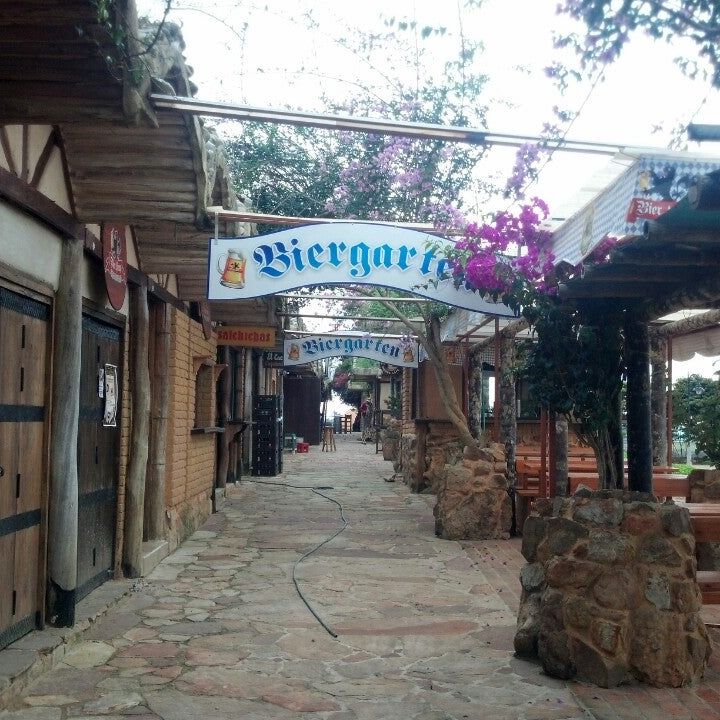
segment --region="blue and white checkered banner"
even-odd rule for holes
[[[565,261],[575,266],[592,252],[605,237],[610,236],[621,238],[642,235],[646,221],[657,219],[674,207],[686,195],[689,188],[701,177],[720,168],[720,158],[712,158],[693,156],[686,153],[671,153],[666,155],[640,155],[618,178],[556,230],[553,237],[553,252],[557,261]]]

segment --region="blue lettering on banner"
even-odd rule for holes
[[[306,270],[318,270],[329,264],[337,269],[346,263],[349,268],[349,276],[358,279],[368,277],[374,269],[391,270],[395,268],[404,272],[410,268],[412,259],[419,256],[421,260],[419,271],[422,276],[433,275],[440,279],[445,277],[449,263],[446,258],[438,258],[435,249],[430,249],[421,253],[417,248],[405,245],[394,248],[386,243],[373,248],[362,241],[348,246],[345,242],[329,242],[326,247],[317,242],[306,249],[298,247],[299,241],[293,237],[288,246],[284,241],[257,245],[252,254],[260,275],[278,279],[290,271],[301,273]]]

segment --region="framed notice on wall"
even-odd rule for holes
[[[105,390],[104,395],[105,403],[103,417],[103,426],[108,427],[116,427],[117,423],[118,390],[117,375],[117,366],[106,364],[104,373],[105,385]]]

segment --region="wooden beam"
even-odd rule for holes
[[[641,316],[646,320],[653,320],[681,309],[702,308],[720,300],[720,277],[715,277],[702,282],[694,283],[691,287],[686,286],[676,289],[667,294],[661,295],[644,303],[644,309]]]
[[[20,178],[27,183],[29,176],[29,125],[23,123],[22,128],[21,157],[21,167]]]
[[[146,287],[138,286],[130,288],[131,365],[130,380],[132,399],[132,413],[130,447],[125,492],[123,559],[124,573],[129,577],[140,577],[142,570],[142,550],[145,490],[148,455],[148,447],[150,404],[150,382],[148,362],[149,321],[147,293]]]
[[[682,319],[677,321],[651,327],[650,331],[652,335],[662,337],[685,335],[715,326],[720,323],[720,310],[714,309],[707,312]]]
[[[720,264],[720,248],[702,248],[694,246],[681,246],[677,244],[671,247],[659,248],[635,248],[631,246],[617,249],[612,252],[609,265],[618,266],[639,266],[643,267],[652,266],[677,267],[698,267],[715,266]]]
[[[649,368],[650,364],[648,327],[645,323],[628,316],[625,323],[625,353],[627,368],[627,431],[628,453],[628,489],[633,491],[652,492],[652,447]]]
[[[53,128],[49,134],[35,167],[30,184],[32,187],[37,188],[40,184],[51,155],[56,146],[57,141],[55,128]]]
[[[668,386],[667,381],[667,338],[663,336],[651,335],[650,340],[651,382],[651,421],[653,465],[666,465],[668,452],[667,441],[668,441],[667,424],[668,420],[667,403]]]
[[[715,175],[707,175],[699,178],[694,185],[689,188],[687,196],[690,207],[697,211],[715,211],[720,210],[720,183]]]
[[[643,265],[632,266],[609,264],[588,268],[581,282],[585,284],[630,283],[668,283],[675,284],[703,277],[703,268],[692,267],[680,274],[677,266],[662,267],[654,265],[650,261]]]
[[[2,147],[8,166],[10,173],[17,176],[17,167],[13,156],[8,134],[5,125],[0,128],[0,144]]]
[[[16,175],[0,167],[0,197],[12,203],[24,211],[41,221],[66,238],[84,238],[86,230],[84,226],[78,222],[62,208],[37,190],[22,180]]]
[[[676,244],[681,244],[691,246],[716,245],[720,244],[720,230],[706,230],[680,229],[666,226],[657,221],[647,221],[645,225],[645,234],[633,242],[635,246],[640,247],[651,245],[665,246]]]
[[[643,299],[661,296],[668,292],[668,287],[666,283],[649,282],[645,283],[640,280],[630,283],[608,281],[602,284],[585,284],[583,278],[560,285],[559,294],[562,299],[585,299],[636,298]],[[671,291],[677,289],[671,287]]]
[[[50,486],[48,542],[49,602],[49,618],[52,623],[64,627],[74,625],[77,581],[78,501],[78,478],[77,455],[81,362],[82,324],[82,269],[83,243],[73,237],[62,240],[60,277],[54,305],[54,338],[52,396],[52,431],[50,447]]]

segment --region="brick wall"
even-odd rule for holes
[[[172,549],[202,524],[211,512],[211,496],[214,486],[216,459],[216,434],[191,434],[195,420],[196,384],[196,370],[203,358],[216,358],[216,344],[214,338],[208,341],[204,338],[201,325],[176,309],[172,309],[171,320],[171,346],[169,366],[170,382],[170,415],[168,423],[167,452],[166,499],[168,526],[167,539]],[[215,418],[199,418],[203,424]]]

